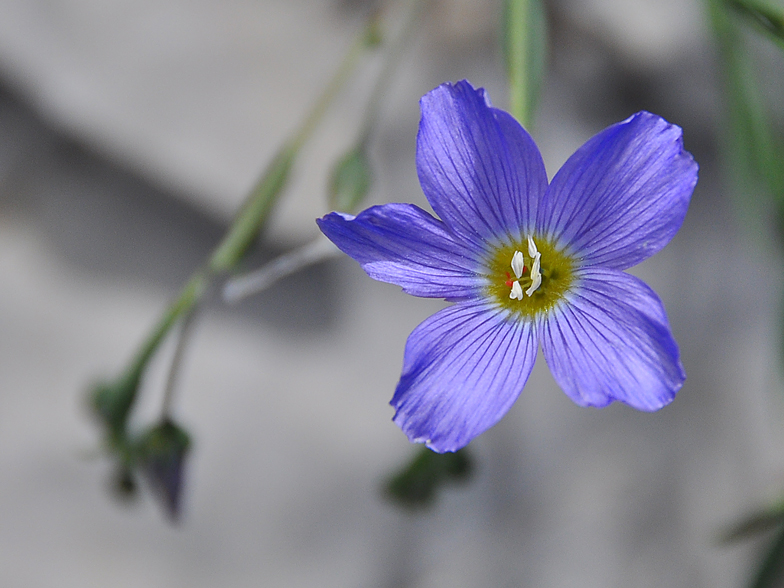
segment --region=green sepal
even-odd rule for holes
[[[107,442],[114,448],[123,444],[128,416],[136,395],[141,378],[132,375],[123,377],[112,383],[105,382],[97,384],[91,389],[88,396],[91,409],[100,422],[104,425],[107,437]]]

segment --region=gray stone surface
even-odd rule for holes
[[[409,331],[443,303],[406,297],[395,287],[373,282],[350,260],[339,259],[290,278],[263,295],[229,310],[215,301],[202,313],[187,355],[174,412],[196,436],[181,525],[170,526],[147,494],[136,504],[117,504],[106,491],[110,468],[97,452],[97,433],[83,407],[85,387],[95,378],[117,373],[179,285],[219,238],[230,208],[314,95],[358,22],[355,3],[260,2],[178,3],[15,2],[0,1],[0,65],[8,84],[0,96],[0,585],[8,588],[281,586],[388,587],[732,587],[742,585],[761,543],[723,549],[715,544],[716,533],[729,520],[775,497],[784,486],[781,369],[781,258],[769,241],[767,222],[743,226],[737,220],[716,158],[717,90],[712,59],[694,3],[661,3],[666,11],[681,6],[692,38],[671,48],[672,37],[636,2],[617,12],[599,2],[593,16],[565,1],[554,5],[553,58],[536,134],[551,174],[589,135],[643,107],[684,126],[687,145],[701,165],[701,179],[683,229],[663,252],[634,270],[662,295],[681,349],[689,379],[673,405],[650,415],[617,405],[601,411],[577,408],[557,389],[541,357],[521,398],[501,423],[472,444],[479,468],[469,485],[449,489],[434,510],[415,517],[380,500],[379,482],[413,453],[388,408]],[[379,178],[375,199],[423,202],[412,163],[418,97],[441,81],[465,77],[488,88],[497,105],[505,104],[498,50],[492,35],[494,3],[436,3],[395,84],[373,150]],[[350,140],[357,101],[350,91],[303,158],[287,204],[257,260],[310,233],[312,217],[326,210],[321,188],[327,160]],[[168,346],[151,371],[136,421],[156,415]],[[155,43],[143,45],[131,32],[153,28]],[[158,91],[155,80],[171,83],[169,92]]]

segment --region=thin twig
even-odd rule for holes
[[[337,255],[339,251],[325,236],[320,235],[312,241],[300,247],[287,252],[254,271],[227,281],[223,288],[222,297],[225,302],[231,304],[237,303],[243,299],[267,289],[281,279],[309,266]]]

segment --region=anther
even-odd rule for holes
[[[533,260],[530,276],[532,282],[530,287],[525,292],[530,298],[536,290],[541,286],[542,278],[540,271],[541,263],[541,254],[537,249],[532,237],[528,235],[528,251]]]
[[[536,258],[539,253],[535,244],[532,237],[529,235],[527,238],[528,247],[528,251],[529,255],[532,259]]]
[[[519,282],[515,281],[512,284],[510,295],[509,294],[510,299],[514,299],[521,300],[523,299],[523,292]]]
[[[525,268],[523,254],[519,251],[515,251],[512,259],[511,266],[517,279],[520,279],[522,275]]]

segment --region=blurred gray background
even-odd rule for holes
[[[99,433],[84,408],[84,392],[91,382],[117,374],[180,285],[216,243],[259,171],[310,106],[373,6],[360,0],[115,0],[0,0],[0,586],[12,588],[281,586],[292,587],[742,587],[765,543],[720,548],[715,538],[728,522],[778,497],[784,486],[784,451],[780,256],[765,221],[740,220],[718,158],[722,100],[703,4],[696,0],[559,0],[549,3],[552,59],[534,133],[551,174],[589,136],[643,108],[684,127],[685,144],[701,165],[701,178],[683,229],[663,252],[635,269],[663,297],[689,378],[673,404],[652,415],[616,405],[600,411],[575,407],[555,385],[541,357],[523,394],[503,422],[471,444],[478,466],[469,484],[448,489],[434,509],[414,516],[381,499],[381,481],[415,452],[392,422],[391,398],[408,332],[443,303],[412,298],[367,278],[353,261],[342,258],[316,266],[233,308],[215,301],[200,315],[185,359],[174,412],[195,436],[181,524],[170,526],[148,493],[133,505],[115,502],[107,489],[112,467],[99,453]],[[390,87],[372,149],[377,175],[372,201],[424,201],[414,173],[414,149],[419,97],[443,81],[466,78],[487,88],[497,106],[507,105],[498,35],[499,0],[442,0],[432,3]],[[378,59],[372,55],[344,92],[296,166],[296,175],[252,264],[316,235],[313,219],[327,211],[324,185],[330,164],[352,141]],[[169,345],[153,365],[137,415],[140,423],[157,412]]]

